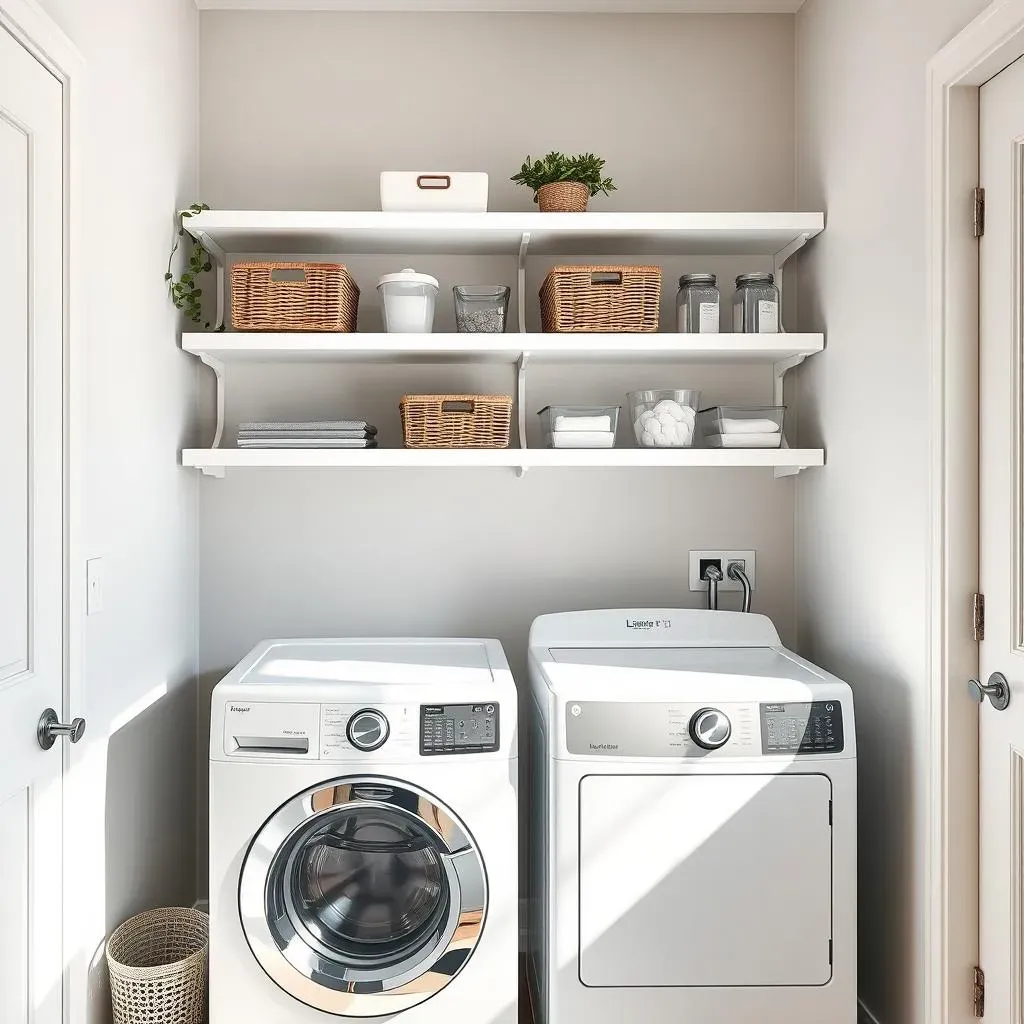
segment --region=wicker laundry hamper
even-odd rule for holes
[[[165,908],[145,912],[129,919],[116,929],[107,942],[106,954],[109,972],[115,1024],[203,1024],[206,1018],[206,990],[208,947],[208,916],[191,908]]]

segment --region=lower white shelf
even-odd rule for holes
[[[252,449],[217,448],[213,449],[184,449],[181,463],[214,476],[223,476],[227,469],[292,468],[394,469],[401,468],[505,468],[519,470],[551,468],[630,469],[667,468],[774,468],[779,476],[794,475],[802,470],[825,465],[825,452],[820,449],[755,449],[733,450],[699,449],[652,449],[620,448],[600,450],[500,449],[425,450],[395,449],[348,450],[340,449]]]

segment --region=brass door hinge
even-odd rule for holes
[[[986,209],[986,193],[985,189],[979,187],[974,190],[974,206],[973,223],[974,237],[979,238],[983,237],[985,233]]]
[[[976,967],[974,971],[973,1008],[975,1018],[982,1019],[985,1014],[985,976],[984,972],[980,967]]]
[[[985,640],[985,595],[976,592],[972,597],[972,636],[974,641],[979,643]]]

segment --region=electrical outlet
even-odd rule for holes
[[[689,552],[689,588],[691,592],[706,592],[708,584],[702,575],[708,564],[716,564],[720,566],[725,577],[719,585],[719,592],[742,592],[741,582],[730,579],[727,574],[728,567],[734,563],[739,563],[750,580],[752,588],[756,590],[756,552],[752,550],[705,550]]]

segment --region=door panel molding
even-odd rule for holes
[[[1024,331],[1024,296],[1021,273],[1024,268],[1024,206],[1022,200],[1024,185],[1024,135],[1014,139],[1009,156],[1012,162],[1012,192],[1013,198],[1012,219],[1014,240],[1010,270],[1014,315],[1013,331],[1014,335],[1012,375],[1013,399],[1013,528],[1011,542],[1012,585],[1011,611],[1015,653],[1024,653],[1024,515],[1024,444],[1021,439],[1024,428]]]

